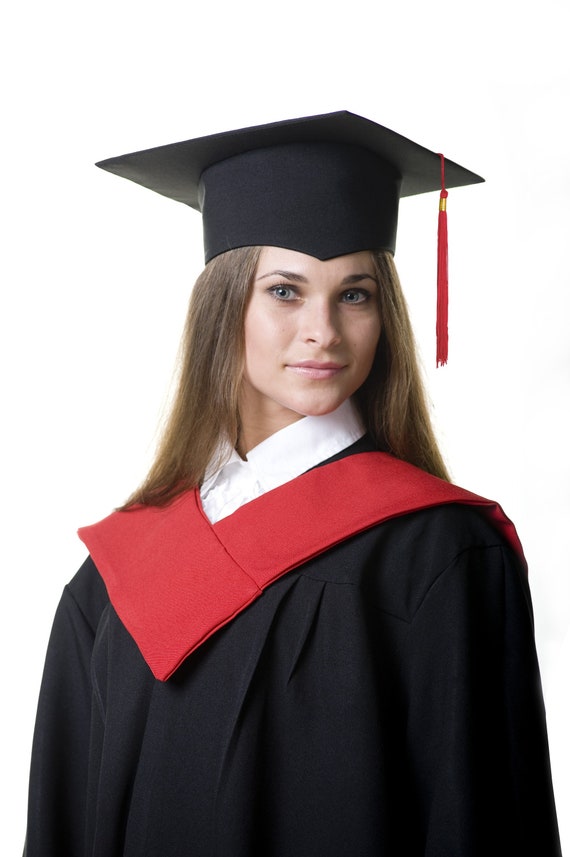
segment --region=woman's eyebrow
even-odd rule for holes
[[[272,276],[277,276],[281,277],[295,281],[302,282],[308,282],[307,278],[300,274],[294,272],[282,270],[275,270],[256,278],[259,280]]]
[[[374,281],[378,285],[379,285],[378,281],[376,277],[370,274],[366,273],[356,274],[350,275],[346,277],[342,280],[342,285],[354,284],[366,279],[370,279]]]

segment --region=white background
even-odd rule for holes
[[[20,854],[23,838],[29,753],[39,681],[52,617],[62,588],[85,556],[74,530],[107,514],[140,480],[150,459],[155,428],[166,395],[190,288],[202,265],[201,227],[197,213],[93,167],[96,159],[236,127],[342,109],[360,113],[462,163],[487,179],[486,184],[449,192],[451,361],[445,369],[433,369],[437,194],[402,202],[396,259],[411,306],[440,438],[456,482],[499,501],[517,524],[529,560],[561,829],[569,845],[570,755],[566,733],[570,715],[569,457],[568,452],[570,179],[567,130],[570,86],[564,0],[501,2],[334,2],[241,3],[126,0],[20,2],[3,15],[0,50],[2,97],[0,144],[2,441],[1,632],[1,853]]]

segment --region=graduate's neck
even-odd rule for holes
[[[242,406],[240,410],[240,432],[236,449],[241,458],[246,459],[249,451],[280,430],[303,418],[304,415],[280,406],[270,406],[262,408],[248,408],[247,403],[242,400]]]

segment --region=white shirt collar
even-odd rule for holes
[[[324,416],[307,416],[278,431],[248,452],[247,461],[242,460],[234,449],[224,464],[212,473],[209,469],[200,491],[203,507],[207,516],[213,523],[230,514],[245,503],[289,481],[341,451],[363,436],[365,431],[355,405],[348,399],[338,409]]]

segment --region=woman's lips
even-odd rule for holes
[[[343,364],[332,362],[304,361],[300,361],[293,364],[287,364],[287,368],[291,370],[297,374],[310,379],[319,380],[328,379],[334,377],[338,374],[345,368]]]

